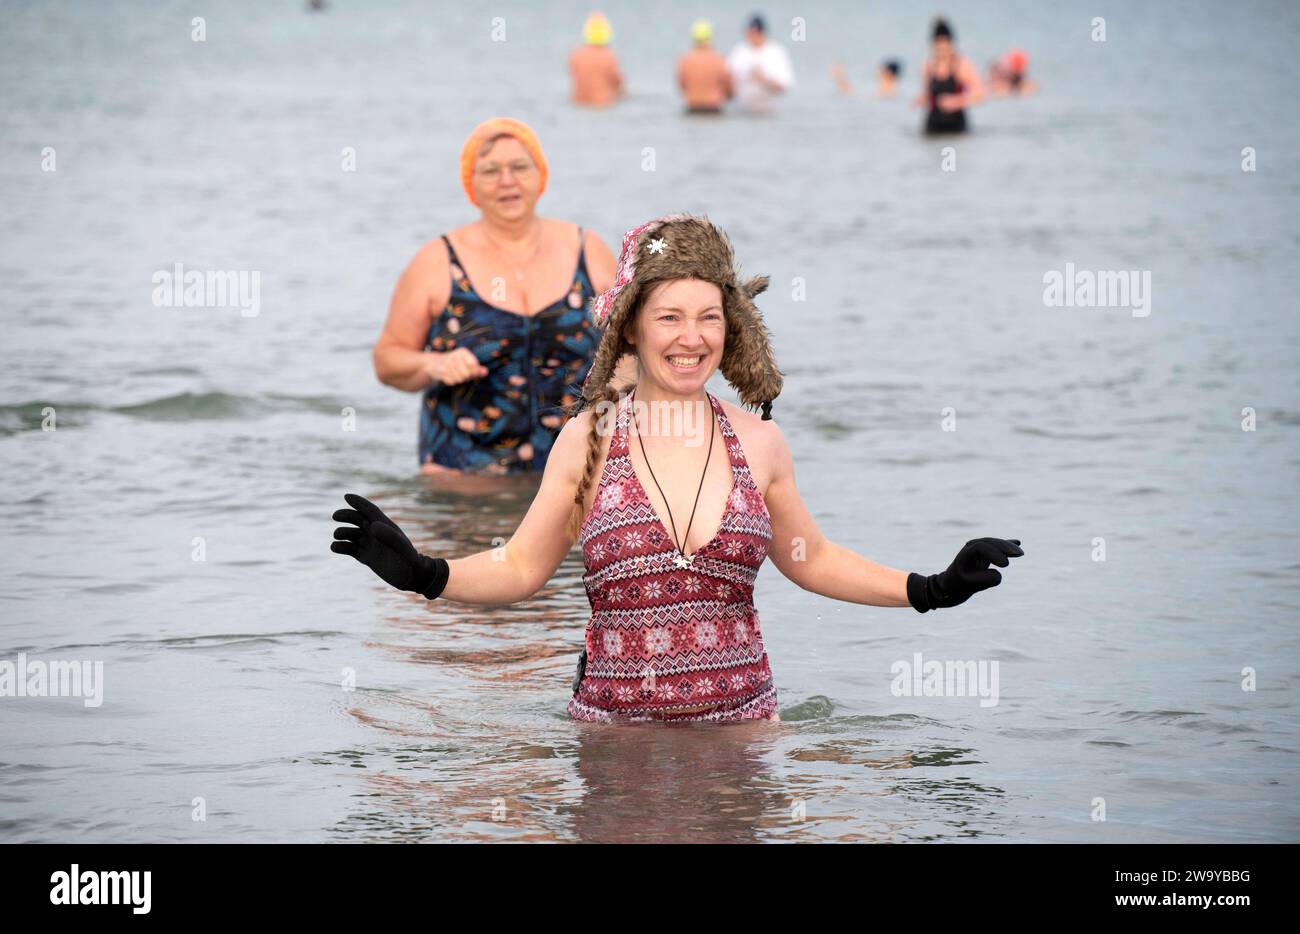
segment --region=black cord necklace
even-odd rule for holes
[[[690,519],[684,536],[680,543],[676,542],[677,535],[670,507],[667,499],[655,476],[647,456],[638,426],[637,436],[647,467],[668,511],[673,536],[678,553],[673,559],[678,568],[685,568],[693,565],[695,554],[687,556],[684,552],[684,545],[689,533],[708,466],[711,455],[714,433],[713,428],[716,421],[716,414],[710,402],[711,421],[710,442],[709,449]],[[633,420],[635,423],[635,409],[633,409]],[[633,399],[636,394],[633,389]]]

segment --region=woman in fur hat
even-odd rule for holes
[[[538,493],[514,536],[501,548],[450,561],[420,554],[380,508],[354,493],[344,497],[352,508],[337,510],[333,552],[351,555],[396,588],[466,603],[501,606],[530,598],[549,580],[575,542],[582,546],[591,615],[568,709],[573,719],[598,721],[778,719],[776,693],[753,598],[753,582],[766,557],[803,589],[848,602],[926,611],[956,605],[1000,582],[999,568],[1023,553],[1018,540],[983,538],[968,541],[946,572],[925,576],[885,567],[824,538],[799,496],[790,450],[769,412],[783,385],[767,332],[753,299],[767,287],[768,277],[740,277],[727,236],[705,218],[680,213],[648,222],[625,234],[615,284],[596,299],[592,315],[605,331],[583,388],[584,409],[566,422],[551,453]],[[762,407],[763,417],[717,399],[704,385],[719,368],[747,407]],[[610,383],[624,354],[635,354],[638,376],[630,394]]]

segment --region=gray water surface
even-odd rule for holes
[[[1014,45],[1028,49],[1040,95],[975,107],[969,137],[926,141],[908,102],[836,96],[829,70],[839,60],[862,88],[880,58],[902,57],[906,95],[914,93],[930,17],[914,4],[764,4],[799,81],[774,119],[683,119],[670,75],[696,11],[606,2],[631,94],[617,109],[593,114],[568,106],[564,62],[587,8],[557,4],[336,3],[321,16],[293,3],[207,3],[207,42],[191,42],[191,5],[0,3],[0,194],[7,214],[0,263],[0,459],[7,546],[0,564],[0,658],[102,660],[105,702],[92,710],[75,697],[0,698],[0,839],[14,841],[696,840],[1293,841],[1300,837],[1297,743],[1300,416],[1298,14],[1288,3],[944,4],[963,50],[980,66]],[[834,602],[799,589],[766,565],[755,594],[780,697],[781,724],[607,727],[573,724],[564,709],[588,611],[576,548],[537,598],[508,608],[471,607],[401,595],[329,548],[333,512],[351,490],[380,502],[428,553],[463,557],[511,534],[535,493],[535,478],[451,490],[416,473],[417,398],[377,384],[369,360],[396,277],[421,243],[476,216],[460,190],[457,157],[467,131],[494,113],[524,118],[540,133],[552,175],[539,212],[594,227],[615,251],[626,228],[672,210],[706,213],[730,233],[745,272],[773,277],[761,301],[787,385],[772,411],[791,445],[803,498],[829,538],[888,566],[935,573],[973,536],[1018,537],[1026,549],[998,589],[934,614]],[[175,265],[261,272],[261,309],[155,307],[151,276]],[[1150,271],[1151,311],[1044,306],[1043,275],[1065,268]],[[921,652],[926,659],[998,662],[1000,698],[895,696],[890,666]],[[721,48],[730,49],[750,6],[711,4]],[[492,43],[490,15],[505,16],[508,41]],[[793,16],[807,20],[807,42],[787,39]],[[1097,14],[1107,15],[1107,42],[1089,39]],[[340,171],[342,148],[356,148],[357,172]],[[1257,151],[1257,172],[1242,172],[1243,147]],[[55,149],[57,171],[40,171],[44,147]]]

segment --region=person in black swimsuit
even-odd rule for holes
[[[939,18],[935,23],[932,36],[932,54],[922,67],[923,91],[916,102],[929,108],[924,129],[925,134],[961,133],[967,130],[965,108],[981,100],[984,94],[977,72],[972,63],[957,53],[953,45],[953,32],[945,20]]]

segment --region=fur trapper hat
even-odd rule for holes
[[[763,409],[762,419],[771,419],[771,405],[782,389],[783,377],[776,364],[767,329],[753,299],[768,287],[769,277],[760,275],[743,280],[735,263],[732,246],[726,234],[704,217],[675,213],[643,224],[626,232],[614,284],[594,299],[591,311],[594,322],[605,329],[583,387],[583,397],[588,403],[597,401],[623,355],[636,352],[621,334],[643,292],[662,281],[692,277],[713,283],[721,289],[726,332],[720,370],[746,407]]]

